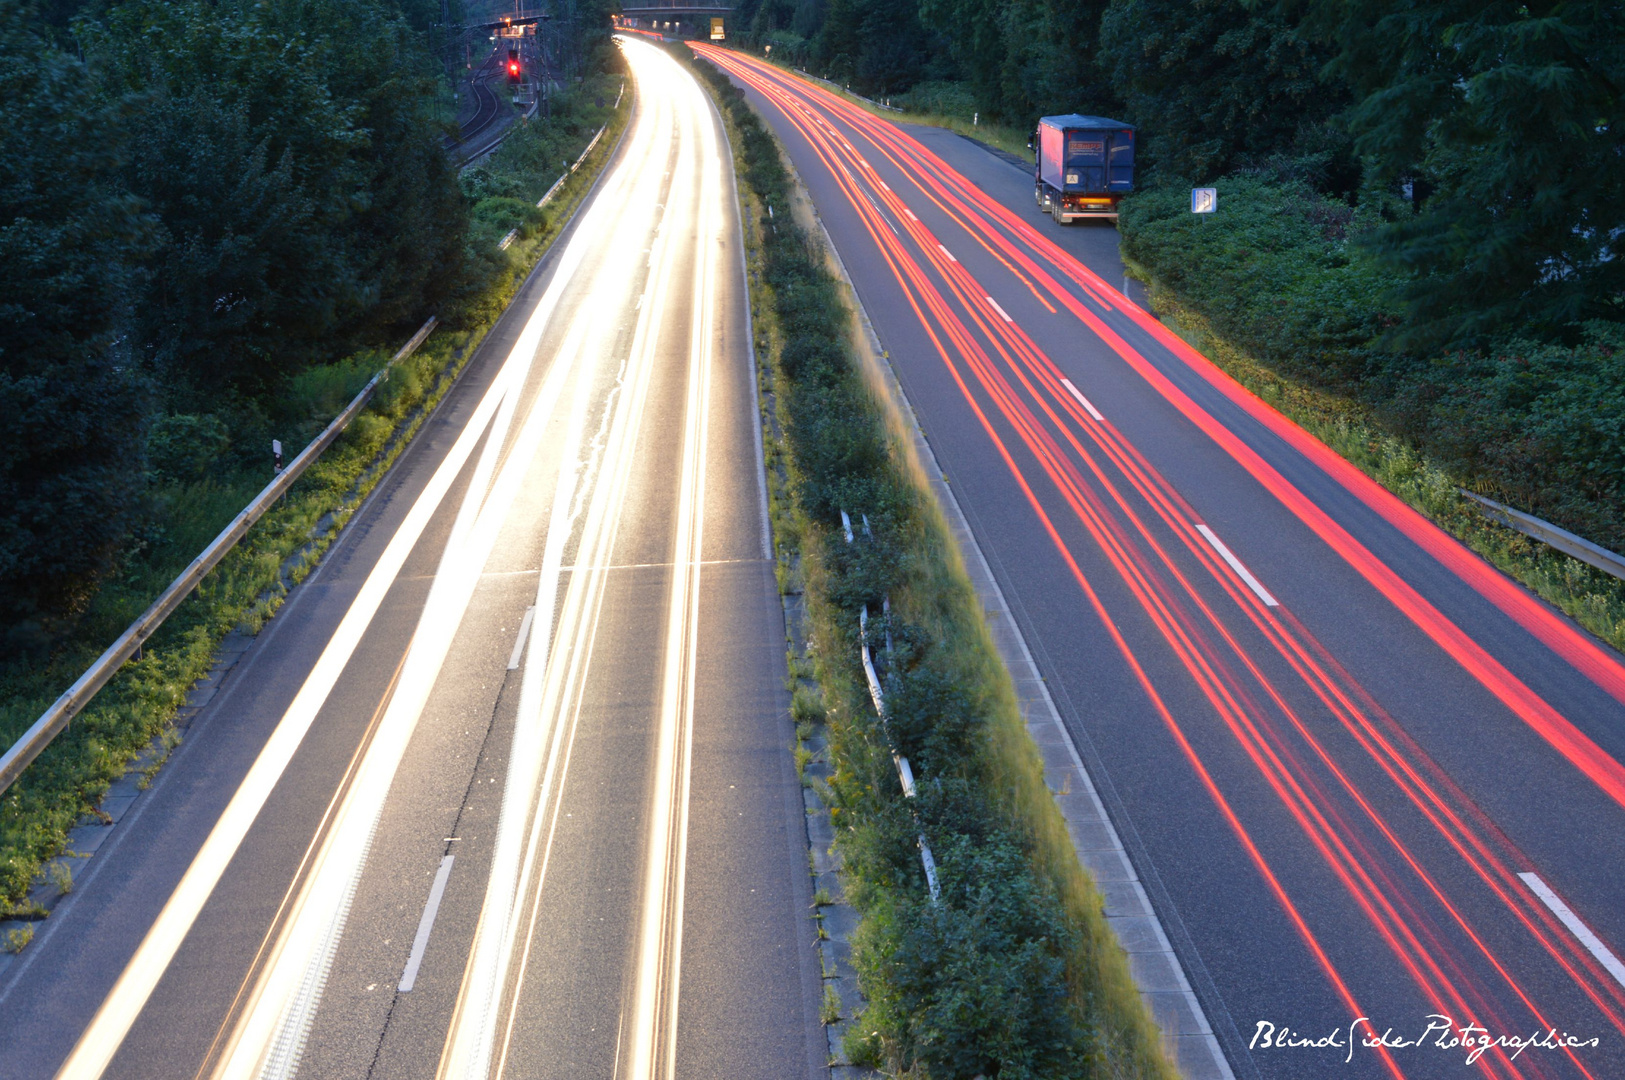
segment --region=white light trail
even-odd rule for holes
[[[708,317],[714,286],[721,159],[710,127],[709,107],[695,83],[662,53],[632,41],[623,45],[639,85],[642,108],[632,143],[647,153],[678,148],[669,191],[661,201],[659,187],[665,168],[640,169],[656,187],[633,204],[658,207],[658,231],[648,253],[649,276],[639,302],[631,349],[598,460],[599,475],[587,500],[576,558],[551,636],[553,604],[559,590],[562,550],[551,539],[570,530],[552,526],[537,595],[537,611],[524,666],[516,728],[487,890],[438,1076],[473,1080],[502,1075],[519,1012],[576,725],[596,633],[606,574],[631,478],[638,436],[664,327],[672,318],[674,289],[687,286],[705,301],[690,327],[690,427],[695,421],[695,379],[709,379],[696,371],[696,342],[704,342],[701,358],[708,357],[713,333]],[[676,715],[663,703],[659,741],[673,747],[656,751],[670,766],[669,793],[655,800],[657,847],[681,849],[687,768],[683,686],[692,687],[692,644],[687,659],[680,642],[667,641],[665,700],[675,693]],[[693,594],[698,556],[697,506],[704,491],[693,484],[694,439],[686,436],[679,499],[680,547],[676,589]],[[657,871],[659,892],[681,891],[681,858]],[[675,986],[675,954],[663,951],[656,982]],[[691,247],[703,264],[692,277],[680,256]],[[670,1058],[649,1038],[650,1060]],[[674,619],[693,605],[673,598]],[[617,246],[643,256],[642,240]],[[672,997],[662,1031],[673,1032]],[[661,1016],[662,998],[643,1011]],[[676,661],[680,676],[674,685],[669,671]]]
[[[365,634],[405,561],[499,410],[513,410],[513,400],[527,379],[542,333],[587,252],[599,243],[594,219],[614,221],[622,207],[621,189],[632,178],[625,168],[613,175],[562,253],[554,277],[492,384],[381,555],[302,686],[131,959],[57,1074],[59,1080],[94,1080],[102,1076],[166,970]],[[466,501],[454,529],[454,538],[479,508],[477,499]],[[502,442],[493,429],[491,444]],[[483,465],[476,472],[490,473]]]
[[[714,355],[714,322],[721,195],[721,157],[709,108],[694,85],[689,116],[692,134],[682,149],[698,158],[699,184],[689,355],[689,370],[677,520],[656,753],[655,791],[652,799],[627,1080],[670,1080],[675,1077],[695,685],[699,634],[698,625],[710,387]]]

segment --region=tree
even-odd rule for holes
[[[129,184],[161,221],[164,241],[134,330],[141,357],[173,394],[268,393],[289,373],[332,356],[415,316],[447,286],[461,256],[465,211],[430,118],[431,64],[405,23],[384,3],[329,0],[278,0],[270,3],[133,0],[114,9],[104,25],[80,25],[93,70],[136,103],[142,138],[135,143],[126,171]]]
[[[1102,16],[1109,5],[1105,0],[1010,0],[1004,12],[1004,33],[1007,44],[1004,65],[1003,94],[1005,118],[1027,124],[1036,124],[1036,116],[1078,112],[1111,116],[1122,111],[1122,99],[1100,63],[1100,32]]]
[[[919,0],[829,0],[813,46],[815,61],[832,77],[850,81],[864,93],[884,96],[901,93],[925,77],[932,62],[936,38],[921,24]]]
[[[1480,345],[1509,330],[1547,336],[1574,335],[1586,319],[1620,319],[1625,286],[1625,127],[1620,90],[1625,83],[1625,12],[1619,2],[1402,2],[1398,0],[1325,0],[1313,9],[1319,31],[1339,48],[1335,69],[1359,94],[1347,120],[1375,185],[1401,186],[1414,195],[1415,213],[1381,230],[1376,250],[1408,275],[1406,321],[1395,344],[1418,349]]]
[[[1339,85],[1326,85],[1318,74],[1332,53],[1299,31],[1296,19],[1279,10],[1267,10],[1235,0],[1113,0],[1101,20],[1099,61],[1126,102],[1129,119],[1143,127],[1141,146],[1158,171],[1197,181],[1216,178],[1245,160],[1291,153],[1348,100]]]
[[[150,224],[120,179],[122,118],[90,97],[84,68],[27,29],[34,12],[19,0],[0,0],[0,643],[8,654],[40,648],[78,608],[122,541],[141,482],[148,386],[120,332],[143,278],[136,266],[151,237]]]

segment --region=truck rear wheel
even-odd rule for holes
[[[1062,203],[1058,200],[1051,202],[1050,212],[1053,220],[1056,224],[1063,226],[1067,224],[1062,211]]]
[[[1040,213],[1047,213],[1049,209],[1048,201],[1042,189],[1035,187],[1035,202]]]

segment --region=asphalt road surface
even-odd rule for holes
[[[630,128],[594,195],[399,464],[259,639],[0,989],[0,1077],[183,1077],[758,1077],[769,1080],[818,1074],[825,1058],[801,800],[784,688],[783,623],[768,552],[736,201],[720,122],[693,79],[655,47],[626,43],[638,93]]]
[[[1126,298],[1111,225],[1057,226],[1035,208],[1032,176],[947,130],[897,126],[759,59],[696,45],[731,73],[786,145],[1104,797],[1238,1077],[1625,1077],[1625,965],[1625,673],[1617,657],[1245,392]]]

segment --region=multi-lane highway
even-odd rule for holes
[[[1625,669],[1611,653],[1246,393],[1126,298],[1110,226],[1058,227],[1036,211],[1030,175],[948,131],[899,126],[749,55],[695,46],[730,74],[785,143],[1097,783],[1238,1077],[1622,1077],[1625,1065]],[[1453,1046],[1465,1025],[1471,1040],[1536,1040],[1533,1045]]]
[[[588,203],[380,490],[363,506],[317,572],[290,597],[0,987],[0,1077],[185,1077],[764,1077],[814,1076],[824,1062],[804,825],[785,698],[782,617],[769,558],[736,198],[719,120],[693,78],[654,46],[625,43],[637,96],[628,133]]]

